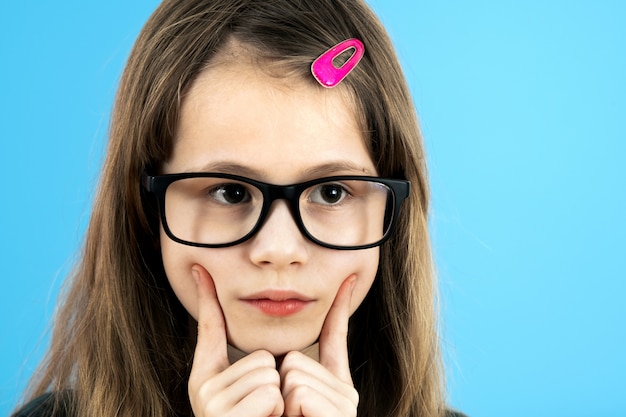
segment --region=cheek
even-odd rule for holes
[[[361,265],[355,273],[357,274],[357,279],[353,293],[352,292],[350,314],[354,313],[363,301],[370,289],[374,281],[378,269],[379,257],[380,252],[378,247],[367,250],[362,250],[363,254],[359,254],[359,259],[355,261],[357,265]]]
[[[191,269],[193,262],[188,249],[172,241],[165,236],[161,236],[161,248],[163,264],[167,278],[174,292],[179,300],[183,305],[190,315],[197,319],[197,295],[196,286],[191,273]]]

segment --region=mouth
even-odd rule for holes
[[[269,291],[265,291],[248,296],[240,299],[245,303],[259,310],[264,314],[275,317],[286,317],[297,313],[303,310],[307,305],[311,304],[314,300],[296,292],[290,291],[273,290]]]

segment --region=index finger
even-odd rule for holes
[[[340,287],[324,322],[320,336],[320,363],[334,375],[344,382],[352,384],[352,380],[349,365],[347,345],[348,322],[350,315],[350,302],[356,279],[356,276],[352,275],[345,280]]]
[[[203,381],[223,371],[230,365],[228,360],[226,330],[223,312],[218,300],[213,280],[204,267],[196,264],[192,268],[193,277],[196,281],[197,293],[197,307],[198,333],[190,380],[196,380]]]

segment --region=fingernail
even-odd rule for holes
[[[199,278],[200,280],[199,273],[194,267],[191,272],[192,272],[192,276],[197,286],[199,283]]]

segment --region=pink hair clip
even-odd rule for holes
[[[319,56],[311,65],[311,71],[316,80],[324,87],[331,88],[339,84],[358,64],[364,53],[364,45],[360,40],[353,38],[341,42]],[[334,65],[333,60],[343,53],[351,49],[355,50],[350,57],[342,66],[338,67]]]

